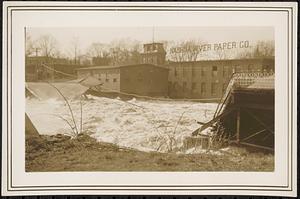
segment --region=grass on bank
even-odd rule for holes
[[[26,159],[25,163],[27,172],[58,171],[274,171],[274,155],[256,151],[252,152],[244,148],[235,147],[231,147],[227,150],[219,153],[187,154],[148,152],[142,152],[137,150],[120,147],[114,144],[99,142],[89,136],[81,133],[77,138],[73,139],[67,136],[62,135],[31,137],[26,139]]]

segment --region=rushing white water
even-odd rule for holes
[[[217,104],[213,103],[206,103],[179,101],[135,100],[123,101],[117,98],[113,99],[101,97],[88,96],[88,99],[82,100],[82,111],[83,131],[88,132],[95,138],[100,141],[108,142],[117,144],[121,146],[129,147],[144,151],[153,151],[151,150],[165,151],[170,147],[181,147],[184,137],[189,135],[200,126],[196,121],[204,122],[210,120],[216,108]],[[41,101],[34,99],[26,99],[26,111],[32,121],[38,130],[40,134],[55,134],[60,133],[64,134],[73,132],[70,127],[62,118],[66,119],[73,125],[69,110],[64,101],[56,100],[52,99]],[[75,99],[70,101],[76,125],[79,131],[81,122],[80,99]]]

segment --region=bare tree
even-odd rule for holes
[[[239,58],[258,58],[269,57],[273,57],[275,52],[275,47],[274,42],[273,40],[269,40],[267,41],[259,41],[252,47],[248,49],[246,49],[240,52],[237,56]]]
[[[140,60],[141,44],[139,42],[133,43],[131,48],[130,51],[130,62],[133,64],[139,63],[140,61]]]
[[[217,57],[217,59],[221,60],[228,59],[232,57],[233,51],[231,50],[227,50],[223,49],[221,50],[215,50],[214,53]]]
[[[100,43],[93,43],[89,46],[87,54],[91,57],[108,57],[109,55],[107,48],[108,48],[106,44]]]
[[[172,44],[172,46],[169,51],[169,55],[172,61],[179,62],[185,61],[183,59],[182,52],[183,54],[183,50],[181,46],[182,46],[182,42],[172,42],[171,46]]]
[[[141,45],[139,41],[128,39],[123,39],[121,40],[116,40],[110,43],[111,48],[110,48],[109,52],[111,60],[111,64],[113,65],[128,64],[134,64],[139,62],[139,54],[141,49]]]
[[[74,54],[74,64],[77,64],[78,59],[80,51],[79,48],[80,48],[79,46],[80,42],[79,44],[79,39],[78,37],[74,37],[71,41],[71,47]]]
[[[117,46],[115,47],[114,47],[110,49],[110,53],[111,61],[112,65],[117,65],[129,63],[128,62],[130,54],[130,51],[128,49],[120,47],[121,46]]]
[[[109,53],[108,49],[108,45],[101,43],[93,43],[88,47],[87,52],[87,56],[91,58],[94,65],[108,65],[110,61]]]
[[[256,57],[269,57],[274,56],[275,50],[275,48],[274,41],[258,41],[256,47],[256,49],[254,55]]]
[[[57,48],[57,42],[55,38],[51,35],[43,35],[38,39],[37,44],[37,45],[40,49],[42,55],[46,57],[50,57],[53,56],[54,53]]]
[[[170,42],[168,43],[172,45],[169,50],[169,56],[171,59],[172,60],[176,62],[191,61],[195,61],[200,57],[201,51],[201,45],[205,44],[205,43],[199,40],[186,40],[188,41],[183,41],[175,43],[174,42]]]

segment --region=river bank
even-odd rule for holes
[[[155,152],[145,152],[130,148],[121,147],[111,143],[100,142],[93,138],[85,134],[80,135],[76,138],[72,139],[68,136],[58,134],[51,136],[43,135],[36,137],[31,137],[26,139],[26,172],[73,171],[274,171],[274,155],[269,153],[264,153],[257,151],[250,151],[244,148],[234,147],[229,147],[225,149],[216,151],[208,151],[204,153],[196,154],[163,153]]]

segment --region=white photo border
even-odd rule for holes
[[[179,195],[194,194],[214,194],[219,193],[233,195],[266,195],[293,196],[297,193],[296,189],[297,175],[297,159],[296,155],[297,147],[296,127],[297,123],[297,114],[296,110],[297,104],[297,54],[296,49],[297,33],[297,5],[292,3],[204,3],[123,3],[97,3],[45,2],[41,3],[33,2],[5,2],[3,9],[3,38],[2,89],[2,148],[2,195],[40,195],[44,194],[48,195],[67,194],[155,194],[175,194]],[[14,183],[14,166],[13,162],[15,153],[13,153],[13,142],[15,138],[12,137],[13,133],[13,113],[12,109],[13,101],[13,81],[14,75],[12,71],[13,67],[13,54],[14,54],[12,42],[13,12],[26,11],[50,10],[55,11],[116,11],[166,11],[170,10],[175,11],[191,11],[195,12],[204,11],[240,11],[283,12],[287,14],[287,55],[288,93],[287,98],[288,120],[287,141],[287,154],[288,158],[287,173],[287,184],[283,185],[221,185],[214,184],[208,185],[105,185],[91,185],[87,184],[75,185],[74,184],[41,186],[37,185],[18,185]],[[79,175],[85,175],[83,172]]]

